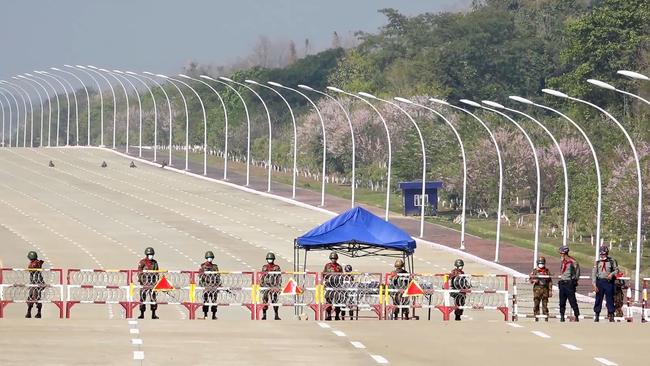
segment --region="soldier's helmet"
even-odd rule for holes
[[[606,246],[601,246],[599,250],[599,255],[604,256],[608,255],[609,253],[609,248]]]
[[[336,259],[334,260],[338,260],[338,258],[339,258],[337,253],[335,252],[331,252],[329,256],[330,261],[331,260]]]
[[[569,247],[567,246],[561,246],[559,249],[559,253],[562,254],[568,254],[569,252]]]
[[[403,268],[405,264],[403,260],[401,259],[397,259],[394,264],[394,267],[397,268]]]
[[[458,260],[455,260],[454,265],[457,269],[458,268],[464,267],[464,261],[461,259],[456,259]]]
[[[36,260],[38,257],[37,252],[33,251],[29,251],[27,255],[27,258],[30,260]]]
[[[275,260],[276,258],[275,259],[275,254],[272,252],[268,252],[266,256],[266,260]]]
[[[215,257],[213,252],[211,251],[207,251],[205,254],[205,258],[208,259],[208,258],[212,258],[214,259]]]
[[[542,264],[540,265],[544,265],[546,264],[546,260],[545,257],[542,256],[538,258],[537,263],[538,265]]]
[[[346,273],[347,272],[352,272],[353,269],[351,265],[346,265],[344,269]]]
[[[155,253],[154,249],[151,247],[147,247],[144,252],[145,255],[154,255]]]

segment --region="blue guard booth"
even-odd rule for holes
[[[442,182],[438,181],[425,182],[425,195],[423,200],[422,197],[422,181],[413,181],[411,182],[400,182],[399,186],[402,191],[404,212],[404,216],[419,216],[421,212],[421,208],[422,202],[424,202],[425,208],[425,215],[432,216],[437,214],[438,189],[442,187]]]

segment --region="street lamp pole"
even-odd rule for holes
[[[322,173],[321,196],[321,207],[325,206],[325,199],[326,177],[326,150],[327,142],[324,121],[320,112],[317,106],[308,96],[301,92],[293,88],[287,87],[279,83],[269,81],[268,84],[295,92],[300,95],[304,97],[312,106],[315,110],[320,120],[323,138],[322,161]]]
[[[275,89],[263,84],[253,80],[245,80],[245,82],[262,87],[266,89],[270,90],[276,94],[282,99],[289,110],[291,117],[293,128],[293,161],[292,194],[292,199],[295,199],[296,195],[297,164],[297,130],[295,117],[292,109],[290,105],[286,99]]]
[[[110,89],[112,94],[113,104],[113,122],[114,130],[116,125],[117,111],[116,94],[114,89],[112,85],[108,79],[94,66],[88,65],[88,69],[80,65],[76,65],[76,67],[85,70],[95,73],[99,76],[106,82]],[[104,140],[104,132],[103,115],[102,111],[101,128],[101,137],[100,146],[105,147]],[[115,142],[113,138],[113,149],[115,149]],[[100,89],[100,97],[101,95],[101,87]],[[102,102],[103,104],[103,97]]]
[[[157,126],[158,113],[157,108],[157,104],[153,92],[146,82],[139,78],[135,72],[127,71],[123,73],[125,76],[133,78],[139,82],[146,88],[150,95],[152,99],[154,110],[154,126]],[[139,126],[139,143],[140,147],[139,152],[139,157],[142,157],[142,119]],[[155,150],[155,141],[154,143],[154,152]],[[155,156],[154,159],[155,162]]]
[[[385,221],[389,221],[389,215],[391,179],[392,155],[392,145],[390,137],[390,132],[387,123],[384,118],[375,106],[371,103],[365,99],[355,94],[347,92],[335,87],[329,86],[326,88],[331,91],[347,95],[360,100],[366,104],[377,114],[381,121],[384,127],[386,133],[388,145],[387,187],[386,188],[385,213]]]
[[[563,171],[564,185],[564,195],[563,218],[563,230],[562,245],[567,246],[568,230],[568,211],[569,189],[568,171],[567,169],[565,157],[557,140],[547,127],[536,119],[529,115],[514,109],[507,108],[501,104],[489,101],[483,101],[483,103],[499,109],[506,110],[523,116],[531,120],[544,130],[547,135],[551,138],[559,154]]]
[[[72,84],[68,80],[61,76],[57,75],[44,71],[42,73],[51,77],[57,80],[61,80],[69,87],[73,94],[73,97],[75,101],[75,109],[76,129],[77,133],[76,140],[78,146],[78,123],[79,125],[78,116],[78,100],[76,92]],[[68,123],[66,129],[66,146],[69,146],[70,135],[70,122],[68,119]]]
[[[245,84],[233,80],[229,78],[223,77],[219,77],[219,79],[225,82],[232,83],[241,86],[245,88],[255,95],[261,103],[266,113],[268,126],[269,135],[268,142],[268,163],[267,170],[268,168],[267,179],[267,192],[271,192],[271,183],[272,161],[272,125],[271,120],[270,113],[266,104],[262,97],[252,88]],[[250,153],[250,126],[249,124],[248,150]],[[235,89],[231,87],[231,89]],[[248,177],[248,171],[247,174]]]
[[[118,70],[112,70],[112,72],[117,74],[125,80],[131,87],[134,91],[136,95],[138,101],[139,119],[139,157],[143,156],[142,155],[142,137],[141,133],[142,129],[142,105],[140,93],[133,83],[126,77],[122,71]],[[129,154],[129,134],[130,126],[127,118],[126,133],[126,153]]]
[[[164,87],[153,78],[147,75],[154,75],[151,73],[143,72],[144,75],[139,75],[144,78],[145,78],[153,83],[160,88],[165,97],[167,104],[168,108],[169,126],[170,130],[169,153],[169,166],[172,166],[172,156],[171,133],[173,122],[172,109],[172,105],[167,92]],[[154,157],[153,161],[156,162],[157,160],[157,118],[154,121]],[[128,72],[134,75],[135,73]]]
[[[25,102],[25,98],[21,95],[24,94],[27,98],[27,102],[29,102],[30,110],[30,114],[32,123],[33,125],[33,106],[31,98],[25,89],[15,84],[5,81],[4,82],[5,84],[12,88],[16,91],[23,101],[25,109],[24,110],[25,114],[24,118],[23,135],[23,147],[26,147],[26,143],[27,121],[27,111]],[[17,128],[16,138],[17,144],[19,139],[19,134],[18,132],[19,128]],[[17,127],[19,126],[17,123]]]
[[[127,142],[126,141],[127,150],[128,152],[128,128],[130,120],[130,108],[129,97],[128,92],[123,82],[119,78],[109,71],[107,69],[97,68],[98,71],[101,71],[112,77],[115,81],[116,80],[121,87],[125,96],[126,112],[126,126],[127,126],[126,130]],[[113,133],[113,149],[116,149],[116,116],[117,118],[116,109],[116,103],[114,103],[114,108]]]
[[[513,119],[506,114],[492,108],[489,108],[469,100],[463,99],[460,102],[476,107],[491,111],[505,118],[514,124],[524,135],[532,151],[535,164],[537,185],[536,196],[536,209],[535,220],[534,243],[534,251],[533,264],[534,266],[538,257],[539,247],[539,234],[541,194],[541,176],[539,162],[534,144],[528,133]]]
[[[19,104],[15,96],[8,90],[4,88],[0,87],[0,91],[1,90],[5,91],[5,93],[9,94],[14,101],[15,104],[17,117],[16,124],[17,129],[19,128],[20,116]],[[12,140],[12,134],[11,130],[13,126],[12,125],[11,105],[8,98],[3,93],[3,95],[5,99],[9,105],[10,109],[9,108],[10,113],[9,128],[9,145],[11,148]],[[18,139],[16,139],[16,147],[18,147]],[[3,81],[0,81],[0,85],[3,85]]]
[[[103,146],[103,136],[104,114],[104,105],[103,94],[101,86],[97,79],[86,69],[82,66],[78,65],[74,66],[67,64],[63,66],[72,69],[78,70],[80,71],[92,79],[96,86],[100,97],[100,146],[104,147]],[[88,99],[88,146],[90,146],[90,99]]]
[[[39,76],[28,74],[24,74],[26,75],[33,78],[33,79],[42,81],[44,83],[52,89],[56,98],[57,110],[57,125],[60,118],[60,100],[59,93],[53,85],[46,79]],[[47,146],[50,147],[51,145],[51,117],[48,124],[48,133]]]
[[[26,73],[21,77],[34,83],[38,85],[43,89],[46,95],[48,103],[48,125],[52,124],[51,123],[52,117],[52,111],[51,98],[49,92],[45,86],[36,80],[34,76],[28,73]],[[39,140],[39,147],[43,147],[44,142],[43,135],[43,116],[41,120]],[[41,108],[43,108],[43,104],[42,106]]]
[[[91,123],[90,110],[90,98],[88,90],[85,84],[82,79],[81,79],[75,74],[71,72],[63,70],[54,67],[50,67],[51,70],[58,71],[70,75],[76,79],[82,86],[84,90],[87,97],[87,146],[90,146],[90,127]],[[77,147],[79,144],[79,132],[78,111],[78,107],[76,108],[77,114],[76,118],[77,122],[76,127],[76,141]]]
[[[45,77],[49,77],[55,81],[60,85],[63,90],[66,97],[67,113],[67,124],[69,130],[70,118],[70,114],[71,108],[70,98],[66,86],[59,79],[48,73],[44,71],[34,71],[35,73]],[[56,135],[56,146],[59,147],[60,123],[60,118],[57,118]],[[48,143],[50,135],[48,131]],[[57,113],[57,116],[60,117],[60,113]],[[58,102],[58,97],[57,100]]]
[[[41,132],[44,121],[44,104],[43,97],[39,90],[33,84],[29,84],[36,92],[38,96],[40,103],[40,111],[41,119],[40,117],[41,123],[40,122],[41,127]],[[30,147],[33,148],[34,133],[34,129],[33,116],[32,117],[32,123],[30,129]],[[29,81],[32,79],[28,79],[22,75],[18,75],[16,80],[21,79],[23,79]],[[39,146],[43,145],[42,144],[42,136],[39,136],[39,141],[40,139]]]

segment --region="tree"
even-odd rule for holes
[[[288,60],[288,65],[294,64],[297,60],[298,59],[297,54],[295,43],[292,41],[290,41],[289,44],[289,51]]]

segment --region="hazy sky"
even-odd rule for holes
[[[136,71],[148,70],[166,73],[177,71],[191,59],[206,64],[224,64],[249,54],[261,34],[273,40],[294,40],[300,49],[305,38],[309,38],[315,48],[329,44],[333,30],[343,35],[356,30],[373,32],[385,22],[385,18],[377,13],[377,9],[389,7],[395,8],[408,15],[445,10],[465,9],[470,0],[230,0],[46,0],[0,0],[0,80],[16,74],[66,64],[93,64]]]

